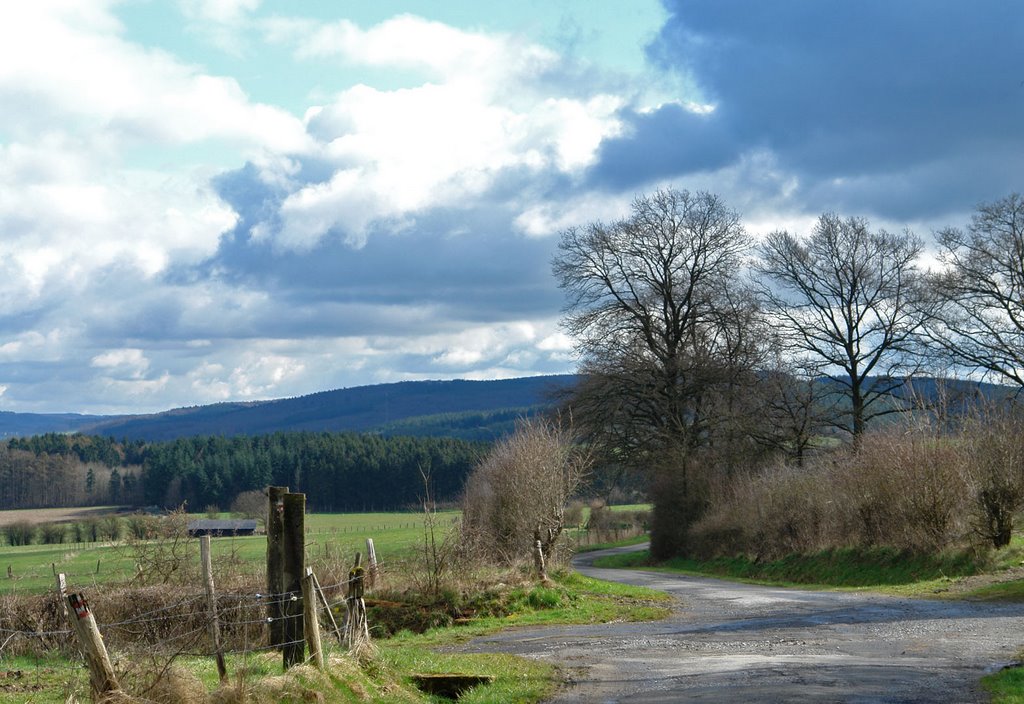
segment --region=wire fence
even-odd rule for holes
[[[213,657],[215,653],[210,632],[210,612],[205,591],[199,588],[184,594],[185,585],[162,585],[158,587],[106,588],[88,596],[92,613],[107,645],[114,649],[175,657],[184,655]],[[0,596],[0,664],[16,656],[46,660],[53,655],[63,656],[64,661],[54,660],[55,665],[66,666],[69,658],[76,661],[75,632],[70,626],[58,594],[56,590],[46,595]],[[303,619],[303,596],[300,590],[274,593],[253,590],[219,592],[215,597],[223,653],[237,655],[264,652],[300,642],[270,645],[269,628],[275,620]],[[319,586],[328,607],[341,618],[345,598],[355,578],[344,577]],[[373,568],[376,578],[386,577],[387,567],[379,561]],[[81,591],[71,582],[68,592]],[[318,610],[325,606],[316,594]]]

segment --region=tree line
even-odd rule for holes
[[[196,511],[212,504],[226,509],[243,492],[262,489],[269,484],[289,486],[293,491],[306,493],[311,510],[336,511],[398,509],[416,505],[424,492],[423,474],[429,474],[433,495],[440,501],[455,501],[469,472],[487,446],[448,438],[387,437],[349,433],[283,432],[257,436],[183,438],[166,442],[116,441],[104,437],[53,434],[9,441],[0,451],[0,509],[106,504],[110,503],[175,507],[185,502]]]
[[[739,215],[714,194],[665,189],[636,199],[628,216],[614,223],[596,222],[563,231],[552,269],[568,300],[563,326],[576,342],[584,381],[571,400],[575,420],[602,455],[604,467],[647,472],[655,502],[652,549],[658,557],[685,551],[687,529],[707,509],[709,487],[781,454],[797,465],[828,435],[856,444],[881,417],[905,410],[913,399],[912,380],[926,374],[997,381],[1024,388],[1024,198],[1017,194],[980,206],[965,229],[947,228],[935,234],[939,263],[930,269],[923,266],[924,240],[908,231],[894,233],[872,228],[866,219],[824,212],[806,235],[779,230],[757,242],[746,232]]]

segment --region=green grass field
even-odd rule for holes
[[[53,588],[55,574],[65,573],[70,587],[81,588],[124,582],[134,575],[136,560],[122,542],[113,544],[109,542],[17,546],[0,547],[0,594],[12,592],[41,592]],[[383,565],[408,558],[422,543],[424,536],[424,516],[422,512],[394,512],[390,513],[310,514],[306,515],[307,559],[312,562],[319,560],[351,560],[357,551],[366,554],[366,538],[373,538],[377,557]],[[232,564],[234,569],[261,570],[265,562],[266,542],[263,534],[249,537],[222,537],[211,541],[216,571],[219,557],[222,564]],[[436,533],[439,537],[459,518],[459,511],[440,511],[435,514]],[[612,506],[612,511],[635,511],[650,509],[647,505]],[[0,525],[13,514],[20,519],[26,512],[0,512]],[[206,518],[205,514],[193,514],[188,519]],[[194,542],[195,561],[198,561],[198,544]],[[575,530],[568,530],[570,538],[576,535]],[[229,518],[230,514],[221,514],[221,518]]]
[[[55,573],[66,573],[69,587],[84,588],[123,582],[131,578],[135,571],[135,561],[129,548],[122,544],[100,543],[66,543],[50,545],[4,546],[0,551],[0,593],[19,592],[40,592],[53,588]],[[367,537],[374,540],[375,550],[382,565],[408,556],[423,540],[423,513],[308,514],[306,518],[307,556],[310,561],[324,558],[351,560],[357,551],[365,553]],[[257,535],[249,537],[225,537],[212,539],[214,565],[231,564],[240,569],[262,570],[266,554],[266,536]],[[436,513],[438,534],[459,517],[457,510]],[[198,541],[191,547],[198,562]],[[189,518],[206,517],[198,514]]]

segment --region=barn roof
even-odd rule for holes
[[[257,527],[257,521],[253,519],[197,519],[189,522],[187,526],[189,531],[205,530],[206,531],[255,531]]]

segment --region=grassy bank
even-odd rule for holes
[[[992,704],[1024,704],[1024,667],[1010,667],[982,678],[981,682],[984,689],[992,695]]]
[[[685,574],[712,576],[785,586],[794,585],[817,587],[886,587],[917,584],[941,578],[976,574],[981,568],[968,553],[933,556],[916,555],[885,548],[873,550],[830,550],[808,555],[792,555],[775,561],[757,562],[745,557],[720,558],[704,561],[682,558],[655,563],[647,550],[600,558],[594,564],[601,567],[638,567]]]
[[[979,556],[969,551],[932,555],[918,554],[886,548],[829,550],[807,555],[791,555],[778,560],[758,562],[744,557],[720,558],[704,561],[680,558],[658,563],[652,561],[647,550],[602,558],[595,562],[599,567],[632,567],[700,576],[709,576],[779,586],[794,586],[823,589],[868,589],[907,597],[953,598],[981,600],[1024,601],[1024,540],[1015,536],[1010,546],[990,556]]]

